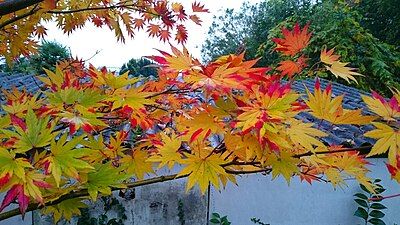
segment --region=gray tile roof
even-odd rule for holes
[[[372,125],[363,126],[347,125],[333,125],[326,121],[320,121],[308,113],[302,113],[298,115],[298,118],[306,122],[314,122],[318,128],[329,134],[328,137],[323,138],[323,140],[326,144],[335,145],[343,144],[348,147],[360,146],[374,143],[373,139],[365,138],[362,134],[369,130],[373,129]],[[29,92],[34,93],[40,90],[41,81],[37,79],[34,75],[18,74],[7,75],[9,74],[0,73],[0,89],[9,89],[14,86],[20,89],[26,88]],[[332,85],[332,92],[334,96],[344,95],[343,104],[344,102],[344,108],[349,109],[363,109],[364,114],[369,114],[369,112],[362,100],[360,94],[369,95],[368,93],[359,90],[348,86],[333,82]],[[311,91],[313,91],[315,81],[310,79],[306,80],[297,81],[293,84],[293,88],[300,93],[305,93],[305,86]],[[321,84],[321,88],[325,88],[331,82],[320,78]],[[2,97],[0,103],[5,102]]]

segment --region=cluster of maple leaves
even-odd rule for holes
[[[286,57],[276,69],[255,67],[257,60],[245,61],[244,54],[223,56],[212,62],[204,64],[193,58],[185,48],[181,50],[171,46],[171,54],[160,50],[160,55],[150,57],[159,67],[157,79],[142,83],[139,78],[130,78],[127,73],[118,75],[105,69],[87,68],[79,61],[59,63],[55,71],[46,71],[47,76],[38,77],[44,84],[43,91],[34,95],[17,89],[4,91],[7,101],[2,107],[5,113],[0,118],[0,191],[7,193],[0,207],[0,211],[16,200],[22,214],[26,211],[29,203],[33,201],[43,205],[77,190],[87,190],[91,199],[96,200],[99,194],[110,195],[113,188],[124,188],[132,179],[139,180],[156,175],[159,168],[166,167],[180,170],[176,177],[188,176],[187,190],[198,184],[203,194],[210,184],[217,188],[235,180],[236,174],[262,172],[271,173],[273,178],[281,175],[289,182],[294,175],[308,182],[325,180],[336,186],[345,185],[345,177],[352,177],[372,191],[374,187],[367,176],[367,160],[354,149],[347,149],[340,146],[326,146],[319,138],[329,135],[319,129],[316,124],[299,120],[297,114],[307,112],[319,119],[335,124],[374,125],[375,129],[367,132],[363,136],[377,139],[368,156],[389,152],[388,168],[393,177],[400,181],[400,134],[399,130],[400,108],[400,92],[394,90],[392,99],[385,99],[375,92],[370,96],[361,96],[372,113],[364,116],[360,110],[350,110],[342,107],[343,96],[332,97],[332,86],[322,89],[317,78],[314,91],[308,90],[305,97],[291,88],[293,80],[307,65],[307,58],[303,53],[311,38],[307,25],[302,30],[297,23],[292,30],[284,28],[282,32],[283,37],[273,40],[278,44],[276,49]],[[354,75],[360,75],[340,60],[333,50],[322,49],[321,62],[325,69],[346,80],[354,80]],[[82,204],[82,197],[64,201],[57,205],[46,207],[45,212],[54,214],[56,219],[63,217],[70,218]],[[100,11],[87,17],[74,15],[75,23],[66,30],[76,28],[89,18],[98,25],[114,23],[109,14],[104,15]],[[168,26],[171,18],[164,7],[157,4],[152,8],[159,15],[167,15],[161,19]],[[179,5],[173,5],[174,16],[186,18]],[[195,3],[192,11],[207,11]],[[90,1],[94,4],[112,4],[105,1]],[[178,39],[183,41],[187,38],[177,35]],[[153,1],[139,1],[145,4]],[[58,21],[68,21],[63,17]],[[57,1],[61,6],[64,1]]]
[[[137,30],[145,30],[150,37],[155,37],[165,42],[173,38],[179,43],[186,43],[188,35],[186,27],[184,23],[188,20],[200,25],[202,21],[197,14],[200,13],[208,12],[201,3],[193,2],[190,13],[179,3],[170,3],[164,0],[136,0],[132,1],[122,0],[117,1],[105,0],[83,0],[79,1],[73,0],[44,0],[12,13],[0,16],[0,55],[5,56],[8,64],[11,64],[12,60],[22,55],[28,56],[36,51],[38,38],[43,38],[46,34],[46,24],[50,21],[55,21],[58,27],[68,34],[77,29],[83,28],[88,22],[100,28],[107,27],[115,33],[116,38],[124,43],[126,35],[133,38]]]

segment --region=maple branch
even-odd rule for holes
[[[2,2],[0,2],[0,16],[6,15],[12,13],[30,6],[34,5],[43,1],[44,0],[6,0]]]
[[[25,13],[18,16],[16,16],[8,20],[3,23],[0,24],[0,29],[4,28],[4,27],[13,23],[17,21],[27,17],[34,14],[39,11],[39,8],[33,8],[33,9]]]
[[[67,14],[81,12],[87,11],[106,10],[120,8],[128,8],[138,12],[146,13],[151,14],[155,16],[159,16],[159,15],[143,9],[136,6],[136,4],[128,4],[124,5],[118,4],[117,5],[113,5],[101,7],[92,7],[76,9],[66,10],[60,10],[62,11],[54,10],[50,10],[45,13],[54,14]]]
[[[338,153],[343,152],[358,151],[369,150],[373,147],[369,145],[370,146],[365,146],[350,148],[345,148],[338,150],[328,151],[324,151],[314,152],[310,151],[305,153],[293,155],[292,157],[295,158],[299,158],[309,156],[311,156],[315,154],[325,154]]]

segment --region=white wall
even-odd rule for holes
[[[334,190],[332,185],[324,183],[313,183],[311,186],[306,182],[301,183],[299,178],[294,178],[289,187],[284,179],[280,177],[275,180],[271,181],[271,176],[264,176],[257,174],[255,175],[247,175],[238,179],[238,186],[229,184],[226,189],[219,192],[213,189],[211,193],[210,213],[217,212],[223,215],[227,215],[233,225],[254,225],[250,218],[255,217],[266,223],[273,225],[351,225],[362,224],[361,220],[353,215],[357,207],[353,199],[353,195],[360,191],[358,184],[354,181],[349,181],[347,188]],[[400,194],[400,185],[394,181],[390,181],[390,176],[384,164],[385,159],[371,159],[370,162],[375,164],[369,168],[372,170],[370,177],[377,178],[383,179],[381,184],[387,189],[383,195]],[[383,211],[387,215],[383,218],[387,225],[400,224],[400,197],[395,198],[386,199],[381,202],[389,208]]]

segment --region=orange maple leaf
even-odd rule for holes
[[[279,63],[279,67],[277,67],[277,70],[281,71],[282,76],[284,76],[286,75],[291,78],[295,74],[297,74],[301,72],[302,68],[302,66],[298,64],[298,63],[291,60],[286,60]]]
[[[325,48],[321,50],[320,57],[321,62],[331,65],[339,59],[340,57],[339,55],[335,55],[334,52],[334,48],[327,51],[326,46]]]
[[[282,33],[284,37],[285,38],[276,38],[272,39],[277,45],[278,46],[274,49],[281,52],[285,55],[293,56],[295,55],[307,46],[310,40],[311,34],[312,33],[308,33],[308,29],[309,25],[308,24],[301,29],[298,23],[296,23],[292,31],[290,31],[286,28],[282,28]]]

